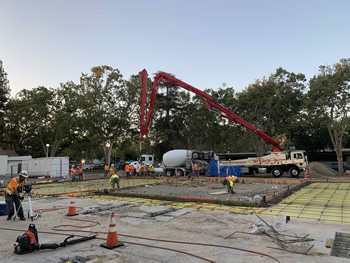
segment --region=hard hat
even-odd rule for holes
[[[111,164],[111,167],[114,167],[114,164]]]
[[[26,170],[22,170],[19,174],[21,176],[25,178],[28,178],[28,174]]]

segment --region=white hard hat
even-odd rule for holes
[[[111,167],[114,167],[114,164],[111,164]]]
[[[26,170],[22,170],[19,174],[21,176],[25,178],[28,178],[28,174]]]

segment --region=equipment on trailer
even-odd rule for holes
[[[36,250],[47,249],[55,249],[61,247],[63,247],[96,238],[96,235],[80,238],[72,240],[68,240],[74,237],[74,235],[72,235],[68,237],[61,243],[45,244],[41,244],[39,243],[38,234],[37,230],[34,224],[30,224],[27,232],[26,230],[22,236],[18,236],[16,240],[17,244],[14,249],[14,253],[19,254],[24,254],[32,252]]]

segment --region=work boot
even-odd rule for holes
[[[20,220],[25,221],[26,220],[24,216],[20,217]]]
[[[9,216],[8,215],[7,220],[11,220],[13,218]]]

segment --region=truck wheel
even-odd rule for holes
[[[170,169],[167,169],[165,172],[166,176],[170,176],[169,177],[174,175],[174,171]]]
[[[274,177],[279,177],[283,175],[283,172],[281,168],[279,167],[274,167],[271,171],[271,172]]]
[[[199,153],[195,152],[192,153],[192,158],[195,160],[199,158]]]
[[[300,172],[299,168],[295,167],[291,167],[289,170],[289,174],[291,177],[298,178],[300,173]]]
[[[181,169],[177,169],[177,176],[180,177],[184,176],[184,171]]]

